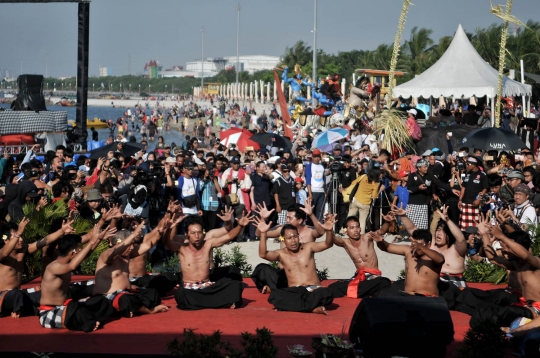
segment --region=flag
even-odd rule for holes
[[[293,137],[292,130],[288,127],[291,125],[291,121],[285,98],[281,86],[280,78],[275,69],[274,70],[274,76],[277,88],[277,93],[283,121],[283,125],[285,136],[289,138],[292,142]]]

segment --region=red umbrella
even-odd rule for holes
[[[232,128],[225,131],[220,132],[220,140],[222,145],[227,146],[230,144],[236,144],[239,150],[243,152],[245,147],[253,147],[254,150],[260,150],[260,144],[249,139],[253,134],[247,130],[238,128]]]

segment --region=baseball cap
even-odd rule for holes
[[[433,150],[429,150],[429,149],[425,151],[422,155],[422,157],[431,155],[432,151]]]
[[[176,161],[174,157],[167,157],[165,161],[165,163],[176,163]]]
[[[304,180],[300,177],[296,177],[295,179],[295,183],[304,183]]]
[[[428,166],[428,162],[426,160],[422,159],[421,159],[416,162],[416,167]]]
[[[399,177],[401,178],[405,177],[409,175],[409,172],[404,170],[400,170],[399,173]]]
[[[312,156],[321,156],[321,151],[318,149],[316,149],[312,151]]]
[[[465,230],[464,232],[468,234],[477,234],[478,232],[478,228],[474,226],[468,226]]]
[[[171,145],[169,144],[164,144],[163,148],[171,148]]]
[[[230,161],[231,164],[240,164],[240,160],[239,158],[235,156],[236,157],[231,158]]]
[[[519,192],[527,195],[528,197],[531,193],[531,190],[528,185],[521,183],[523,184],[516,185],[518,186],[514,189],[514,193],[518,193]]]
[[[200,159],[197,157],[195,157],[194,162],[198,165],[205,165],[205,162],[204,162]]]
[[[516,178],[523,180],[524,180],[524,176],[522,172],[518,170],[512,170],[507,174],[507,178],[509,179]]]
[[[334,150],[338,150],[342,151],[343,148],[342,147],[340,144],[338,144],[334,146],[333,149]]]
[[[414,108],[412,109],[407,110],[407,113],[410,113],[414,115],[415,117],[417,114],[416,108],[415,110]]]

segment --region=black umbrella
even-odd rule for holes
[[[258,133],[250,137],[250,140],[261,144],[265,146],[269,145],[272,147],[283,148],[287,147],[292,149],[292,144],[289,138],[285,137],[272,133]]]
[[[514,132],[498,128],[481,128],[470,131],[463,139],[462,143],[467,146],[487,151],[490,150],[499,150],[510,151],[520,149],[526,147],[525,143]]]
[[[119,151],[118,146],[119,142],[114,142],[112,143],[93,150],[89,153],[91,154],[90,159],[98,159],[103,157],[107,157],[108,152],[112,151],[114,152]],[[146,146],[140,143],[128,142],[122,142],[122,150],[120,151],[124,157],[131,156],[138,152]]]
[[[414,109],[417,113],[415,117],[417,119],[426,119],[426,114],[421,110],[417,108],[408,106],[403,106],[405,107],[398,107],[397,109],[401,111],[407,111],[410,109]]]

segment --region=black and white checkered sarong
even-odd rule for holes
[[[278,213],[278,225],[283,225],[287,223],[286,218],[288,211],[286,210],[282,210],[281,213]]]
[[[42,111],[38,113],[31,111],[2,111],[0,114],[0,135],[5,135],[15,133],[57,132],[61,132],[66,130],[67,126],[67,112],[63,111]]]
[[[428,229],[429,225],[428,205],[422,205],[408,204],[407,207],[408,211],[407,216],[415,225],[419,229]]]

